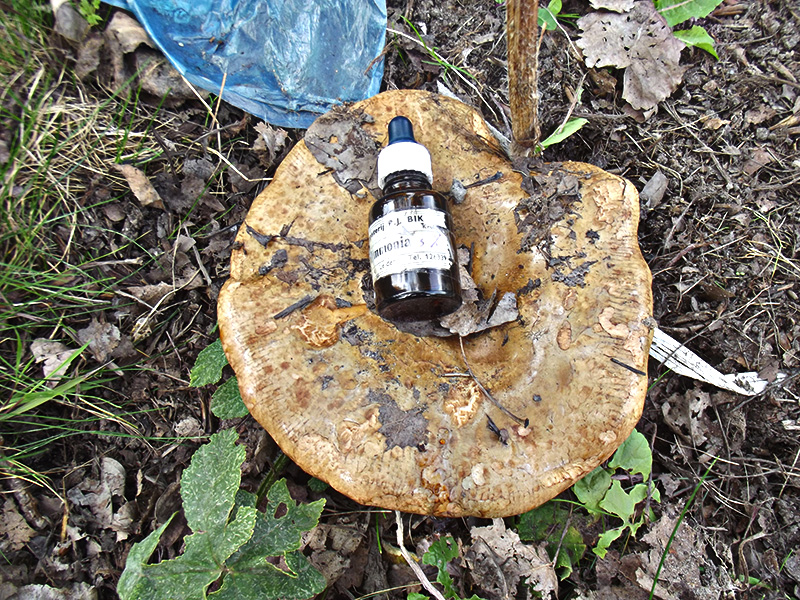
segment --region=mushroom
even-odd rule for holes
[[[254,201],[232,254],[230,278],[219,295],[218,312],[222,342],[248,408],[296,465],[362,504],[428,515],[497,517],[520,514],[552,498],[608,458],[630,433],[640,416],[647,387],[646,367],[651,336],[651,276],[637,245],[638,197],[632,183],[585,163],[546,163],[526,158],[511,164],[477,111],[459,102],[430,92],[390,91],[345,108],[318,122],[284,159],[270,185]],[[468,188],[463,203],[452,207],[456,241],[470,250],[471,277],[487,297],[515,293],[520,316],[516,320],[466,337],[426,337],[402,332],[378,316],[371,305],[366,225],[375,175],[368,170],[385,141],[388,121],[397,114],[407,116],[433,159],[435,189],[448,190],[455,179]],[[360,139],[346,160],[340,160],[345,143]]]

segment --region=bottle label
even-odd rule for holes
[[[393,212],[374,221],[369,228],[369,239],[370,259],[373,281],[389,275],[422,268],[446,270],[451,268],[454,261],[453,250],[446,224],[446,216],[444,212],[432,209],[409,209]]]

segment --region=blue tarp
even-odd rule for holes
[[[132,12],[170,61],[193,85],[218,94],[226,72],[223,99],[272,124],[288,127],[307,128],[317,116],[328,111],[333,105],[365,99],[378,93],[383,73],[383,59],[375,60],[383,51],[387,19],[385,0],[104,0],[109,3]]]

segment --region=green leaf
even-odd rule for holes
[[[643,434],[635,429],[631,434],[616,451],[609,462],[609,468],[614,469],[620,468],[632,473],[641,473],[645,482],[649,479],[652,467],[652,453],[649,444]]]
[[[207,444],[197,450],[181,479],[181,492],[187,523],[194,533],[184,539],[185,551],[180,557],[151,565],[145,564],[157,543],[163,528],[156,531],[143,541],[133,546],[126,564],[127,579],[123,572],[123,591],[130,592],[126,598],[141,600],[163,600],[177,598],[192,600],[205,598],[205,589],[221,576],[225,561],[253,535],[257,511],[254,507],[242,507],[237,510],[235,518],[229,522],[241,477],[241,466],[245,457],[245,448],[235,444],[237,433],[231,429],[214,435]]]
[[[157,546],[163,533],[169,525],[175,515],[173,514],[166,522],[140,542],[134,544],[128,554],[125,569],[118,580],[117,592],[121,600],[134,600],[141,597],[140,590],[143,584],[144,573],[143,569]]]
[[[243,401],[239,390],[237,378],[234,376],[229,379],[219,386],[212,396],[210,408],[212,413],[220,419],[230,419],[243,417],[249,414],[248,410]]]
[[[200,352],[197,357],[195,364],[190,373],[190,387],[198,387],[219,382],[222,376],[222,370],[228,363],[227,359],[224,353],[220,340],[218,339]]]
[[[666,20],[668,25],[672,27],[692,18],[703,18],[709,15],[715,8],[721,4],[723,0],[656,0],[655,5],[657,10]]]
[[[547,7],[541,6],[539,7],[538,18],[538,25],[547,30],[554,30],[558,27],[557,22],[557,17],[562,9],[562,0],[551,0]]]
[[[600,507],[609,512],[621,518],[627,525],[630,521],[630,517],[634,514],[635,506],[640,500],[636,500],[632,495],[624,491],[619,481],[614,480],[610,488],[601,502]]]
[[[300,552],[292,552],[283,556],[288,570],[284,571],[271,564],[263,557],[257,561],[235,563],[229,567],[220,590],[209,595],[210,600],[304,600],[323,592],[327,585],[325,578],[310,563]]]
[[[423,557],[422,562],[424,564],[437,566],[438,572],[436,581],[442,585],[444,589],[444,595],[448,598],[457,599],[458,595],[451,577],[446,569],[447,564],[452,560],[458,557],[459,553],[458,547],[454,539],[450,536],[446,536],[433,543]]]
[[[203,600],[206,596],[205,589],[222,575],[224,564],[231,554],[251,537],[257,512],[255,508],[241,508],[237,513],[236,518],[228,524],[193,534],[184,539],[185,549],[184,553],[176,558],[143,567],[146,584],[137,600],[163,600],[172,599]]]
[[[608,530],[600,534],[596,545],[593,549],[594,554],[601,558],[604,558],[611,544],[614,541],[620,537],[625,528],[624,526],[620,526],[620,527]]]
[[[222,587],[209,596],[219,600],[271,600],[275,599],[300,600],[314,596],[326,588],[326,580],[299,551],[302,534],[317,525],[325,500],[299,506],[290,496],[285,480],[278,481],[268,492],[266,514],[256,510],[256,495],[240,490],[241,466],[245,457],[245,447],[236,444],[237,433],[230,429],[211,436],[210,442],[197,450],[181,479],[181,491],[187,523],[194,532],[184,539],[185,551],[177,558],[150,565],[146,564],[165,528],[166,524],[131,549],[118,589],[121,600],[204,600],[209,585],[223,577]],[[272,557],[281,557],[285,570],[268,561]]]
[[[228,429],[211,436],[208,444],[201,446],[193,455],[190,466],[183,473],[180,486],[185,515],[189,526],[194,531],[206,530],[223,525],[228,521],[241,480],[241,466],[244,461],[246,453],[244,446],[235,444],[238,435],[235,429]]]
[[[407,600],[429,600],[429,597],[423,594],[415,592],[410,592],[407,596]]]
[[[552,134],[539,144],[538,151],[542,151],[548,147],[561,142],[581,129],[589,121],[584,118],[573,118],[555,131]]]
[[[714,40],[704,28],[700,26],[693,26],[691,29],[672,32],[674,36],[689,46],[697,47],[709,53],[717,59],[719,59],[714,46]]]
[[[517,531],[522,541],[546,542],[549,556],[553,559],[557,549],[559,554],[555,559],[555,566],[560,569],[559,577],[563,580],[570,576],[574,565],[582,558],[586,550],[586,546],[579,531],[572,525],[567,526],[570,513],[558,502],[549,502],[520,516],[517,526]]]
[[[329,485],[325,482],[316,478],[311,478],[308,482],[308,486],[310,490],[317,493],[321,493],[325,491],[329,488]]]
[[[272,486],[268,492],[266,512],[258,514],[251,540],[239,549],[226,564],[226,574],[221,589],[209,597],[219,600],[249,600],[282,598],[300,600],[313,596],[324,590],[327,585],[325,579],[298,550],[304,533],[316,526],[325,504],[324,499],[308,504],[298,504],[291,498],[285,480],[281,479]],[[240,491],[236,502],[246,506],[255,504],[256,494]],[[289,571],[284,571],[269,562],[267,558],[282,556]]]
[[[598,467],[582,479],[576,482],[572,489],[578,499],[590,514],[600,514],[599,506],[601,501],[605,496],[611,485],[611,477],[607,470],[602,467]]]

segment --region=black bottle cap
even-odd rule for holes
[[[397,116],[391,120],[388,126],[389,145],[400,142],[416,142],[413,131],[413,126],[411,122],[408,118],[401,116]]]

